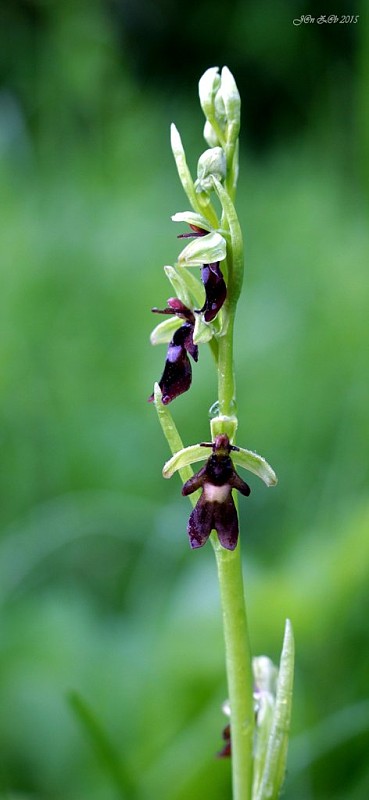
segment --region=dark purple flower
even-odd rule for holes
[[[219,261],[211,264],[203,265],[201,272],[201,276],[205,291],[205,302],[200,311],[204,313],[204,320],[209,323],[214,319],[224,303],[227,295],[227,290],[223,275],[219,266]]]
[[[199,311],[204,313],[204,320],[209,323],[214,319],[224,303],[227,295],[227,290],[223,275],[220,269],[219,262],[208,264],[203,264],[201,271],[201,277],[205,292],[205,302],[203,306]],[[194,238],[206,235],[207,231],[200,228],[194,225],[190,224],[191,231],[178,236],[178,238]]]
[[[189,309],[177,298],[168,298],[168,308],[162,310],[155,308],[151,309],[154,313],[169,314],[174,314],[185,321],[183,325],[175,331],[168,347],[164,370],[159,382],[162,393],[162,401],[164,406],[189,389],[192,381],[192,370],[188,354],[197,362],[198,358],[198,348],[193,341],[193,335],[195,320],[193,312]],[[149,396],[149,402],[153,401],[154,395]]]
[[[250,487],[240,477],[235,470],[229,454],[232,449],[237,451],[237,448],[231,445],[226,434],[220,434],[215,437],[215,441],[211,444],[204,443],[204,446],[212,447],[213,453],[202,468],[182,486],[182,494],[186,496],[201,488],[202,493],[190,517],[187,529],[192,549],[201,547],[206,543],[212,530],[216,530],[220,542],[223,547],[230,550],[234,550],[237,544],[239,530],[237,513],[232,495],[232,489],[236,489],[246,496],[250,495]]]

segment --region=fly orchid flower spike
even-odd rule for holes
[[[233,550],[237,547],[239,529],[237,513],[231,490],[236,489],[245,496],[250,495],[250,488],[236,472],[233,462],[256,474],[269,486],[275,485],[277,481],[276,475],[270,466],[262,457],[251,451],[232,445],[226,433],[218,433],[212,443],[203,443],[185,448],[174,455],[163,467],[163,476],[169,479],[175,471],[205,458],[203,447],[211,447],[213,452],[204,466],[182,486],[182,495],[187,496],[201,488],[201,495],[190,517],[187,530],[191,548],[196,549],[203,546],[207,541],[212,530],[216,530],[221,545],[228,550]]]
[[[227,294],[227,290],[225,280],[220,268],[220,261],[216,261],[208,264],[202,264],[201,271],[201,278],[205,291],[205,302],[201,309],[196,309],[199,313],[203,313],[205,322],[209,322],[213,321],[224,304]],[[189,223],[191,231],[179,235],[178,238],[195,238],[207,236],[209,232],[193,224]]]
[[[156,308],[152,308],[152,312],[167,315],[175,315],[184,322],[174,333],[168,347],[164,370],[159,383],[162,394],[162,401],[164,406],[189,389],[192,381],[192,370],[188,352],[196,363],[198,359],[198,348],[193,339],[195,320],[194,313],[177,298],[169,298],[167,308],[161,310]],[[149,398],[149,403],[154,401],[154,393]]]

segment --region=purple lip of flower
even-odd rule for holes
[[[200,310],[204,315],[204,320],[209,323],[214,319],[224,303],[227,295],[227,290],[223,275],[219,266],[219,261],[208,265],[203,265],[201,275],[206,294],[204,306]]]
[[[236,489],[246,496],[250,494],[250,487],[240,477],[235,470],[229,454],[231,450],[237,450],[237,448],[231,445],[226,434],[218,434],[213,443],[203,443],[203,446],[212,447],[213,453],[202,468],[183,485],[182,494],[186,496],[201,488],[202,493],[190,517],[187,529],[191,547],[195,549],[201,547],[207,542],[212,529],[216,530],[220,542],[223,547],[233,551],[237,545],[239,529],[237,513],[232,495],[232,489]]]
[[[192,381],[192,370],[190,361],[187,354],[191,355],[196,363],[198,359],[198,348],[193,341],[195,319],[192,311],[185,306],[178,298],[168,298],[168,308],[161,310],[153,308],[153,313],[174,314],[185,321],[183,325],[174,332],[172,339],[168,346],[167,355],[163,373],[159,382],[162,393],[162,401],[164,406],[189,389]],[[148,399],[150,403],[154,400],[154,393]]]

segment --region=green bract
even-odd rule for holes
[[[255,676],[258,693],[257,699],[260,704],[257,714],[254,763],[254,776],[252,796],[252,800],[278,800],[284,782],[291,714],[294,667],[294,641],[291,623],[286,620],[284,638],[278,673],[270,660],[264,657],[257,659],[256,669],[260,677]]]

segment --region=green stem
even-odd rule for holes
[[[228,321],[227,332],[220,336],[218,340],[218,393],[219,411],[221,415],[230,416],[235,413],[235,382],[233,360],[233,336],[234,318],[231,314]]]
[[[231,714],[232,779],[233,787],[233,800],[250,800],[252,788],[253,743],[254,716],[253,701],[253,683],[251,655],[244,598],[240,544],[233,552],[222,548],[217,537],[212,533],[212,541],[216,557],[221,598],[226,656],[227,680]]]

